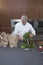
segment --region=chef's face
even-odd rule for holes
[[[27,19],[22,19],[22,24],[25,25],[27,21]]]

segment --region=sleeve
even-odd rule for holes
[[[36,31],[35,30],[32,26],[31,24],[30,28],[30,32],[35,35],[36,35]]]
[[[19,28],[17,24],[15,26],[15,30],[13,31],[11,35],[14,36],[15,34],[19,35]]]
[[[15,25],[15,29],[14,33],[17,34],[19,34],[19,25],[17,25],[19,24]]]

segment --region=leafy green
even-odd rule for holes
[[[26,32],[23,36],[24,43],[23,41],[22,45],[20,45],[20,48],[34,48],[35,46],[33,43],[33,41],[31,37],[30,36],[31,33],[30,32]],[[29,45],[28,43],[29,41]]]

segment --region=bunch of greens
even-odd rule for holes
[[[23,35],[23,39],[24,41],[20,47],[21,48],[34,48],[36,46],[34,46],[32,38],[30,36],[31,33],[29,32],[27,32]]]

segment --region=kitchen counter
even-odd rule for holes
[[[10,48],[9,46],[5,48],[1,47],[0,48],[0,65],[43,65],[43,53],[42,55],[40,50],[39,52],[35,47],[34,49],[30,49],[27,51],[26,51],[23,49],[16,47],[18,48]]]

